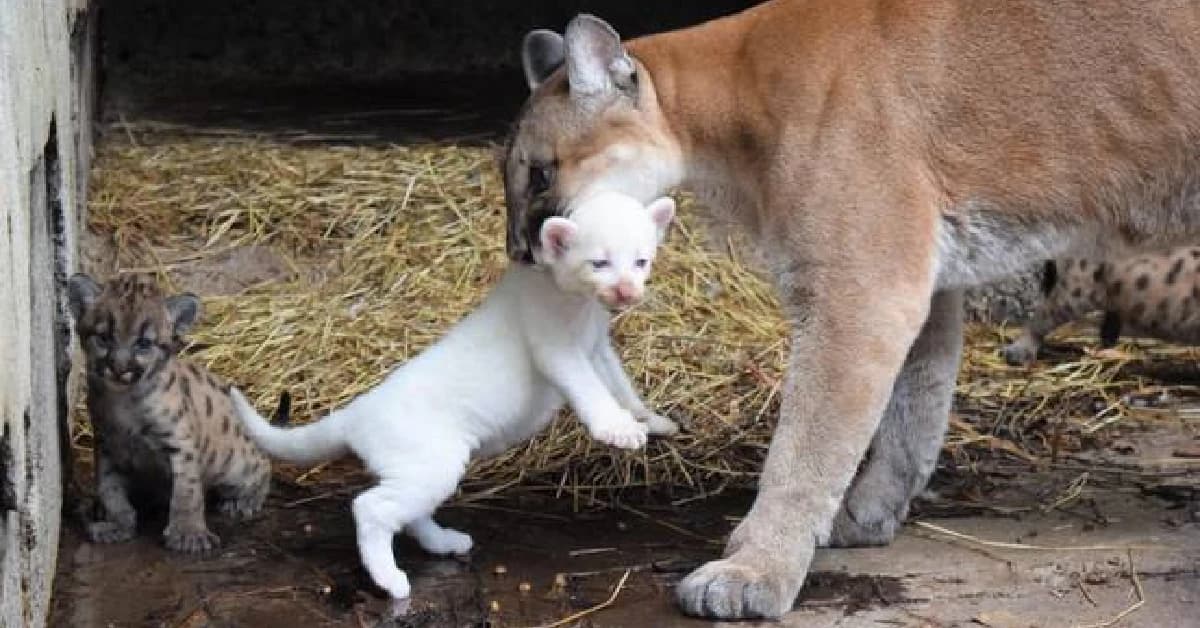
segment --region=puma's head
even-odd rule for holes
[[[605,191],[621,192],[647,204],[681,182],[683,162],[678,144],[663,118],[649,72],[626,51],[613,27],[591,15],[579,15],[569,23],[564,36],[547,30],[533,30],[524,39],[522,57],[525,75],[532,92],[517,120],[502,157],[507,209],[507,251],[513,260],[532,262],[542,223],[551,216],[569,216],[580,200]]]

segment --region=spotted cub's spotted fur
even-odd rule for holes
[[[163,533],[167,547],[184,552],[208,551],[220,542],[205,523],[205,499],[211,491],[220,499],[220,511],[233,517],[248,517],[261,508],[269,490],[270,464],[263,454],[243,433],[228,396],[228,387],[205,369],[176,357],[182,345],[180,338],[195,322],[200,312],[200,299],[189,293],[166,297],[150,276],[125,275],[101,285],[81,273],[69,279],[69,299],[78,334],[86,356],[87,402],[94,435],[96,493],[103,515],[88,524],[87,533],[93,542],[109,543],[130,540],[136,531],[136,512],[129,499],[133,489],[147,489],[152,496],[169,496],[169,522]]]
[[[1113,261],[1095,261],[1080,259],[1069,259],[1047,262],[1042,284],[1045,299],[1018,339],[1004,348],[1004,356],[1011,365],[1034,362],[1045,336],[1060,326],[1096,309],[1105,312],[1100,332],[1102,346],[1111,346],[1117,342],[1123,329],[1134,335],[1192,344],[1200,343],[1200,247],[1176,248],[1164,254],[1139,256]]]

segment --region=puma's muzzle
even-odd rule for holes
[[[510,199],[507,203],[507,228],[506,249],[509,257],[513,262],[534,263],[534,249],[539,246],[539,236],[543,223],[549,218],[555,216],[564,216],[565,212],[560,204],[548,197],[538,197],[528,201],[524,199]]]

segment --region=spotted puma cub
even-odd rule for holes
[[[1200,247],[1183,247],[1156,255],[1144,255],[1112,261],[1096,261],[1081,259],[1063,259],[1046,263],[1042,286],[1045,299],[1018,339],[1002,351],[1009,364],[1022,364],[1034,361],[1045,336],[1060,326],[1096,309],[1104,312],[1100,333],[1102,346],[1112,346],[1117,342],[1123,328],[1135,335],[1187,343],[1200,343]]]
[[[84,273],[71,277],[68,288],[70,306],[86,359],[87,403],[94,436],[96,491],[103,516],[87,525],[87,533],[92,542],[109,543],[130,540],[135,534],[136,512],[129,499],[133,489],[145,489],[155,497],[169,495],[169,522],[163,533],[167,547],[185,553],[211,550],[220,541],[205,523],[205,499],[210,490],[220,498],[220,511],[233,517],[248,517],[261,508],[269,490],[270,464],[264,455],[243,433],[224,384],[205,369],[177,357],[182,335],[197,321],[201,301],[190,292],[166,298],[150,276],[124,275],[101,286]]]

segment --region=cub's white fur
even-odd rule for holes
[[[469,535],[439,526],[430,515],[452,495],[470,459],[496,455],[542,430],[567,401],[595,439],[623,448],[640,448],[649,434],[674,434],[676,423],[647,409],[623,370],[609,338],[610,309],[631,305],[641,299],[654,254],[674,215],[674,201],[665,197],[645,206],[625,195],[606,194],[593,197],[572,212],[570,218],[549,218],[541,228],[541,253],[536,266],[513,264],[484,302],[435,344],[390,374],[381,384],[319,421],[292,429],[270,426],[236,389],[232,392],[235,406],[249,434],[268,454],[294,463],[311,464],[353,451],[379,479],[379,483],[352,502],[362,563],[378,585],[400,600],[411,592],[407,577],[396,565],[392,551],[392,536],[402,528],[430,553],[463,554],[473,547]]]

